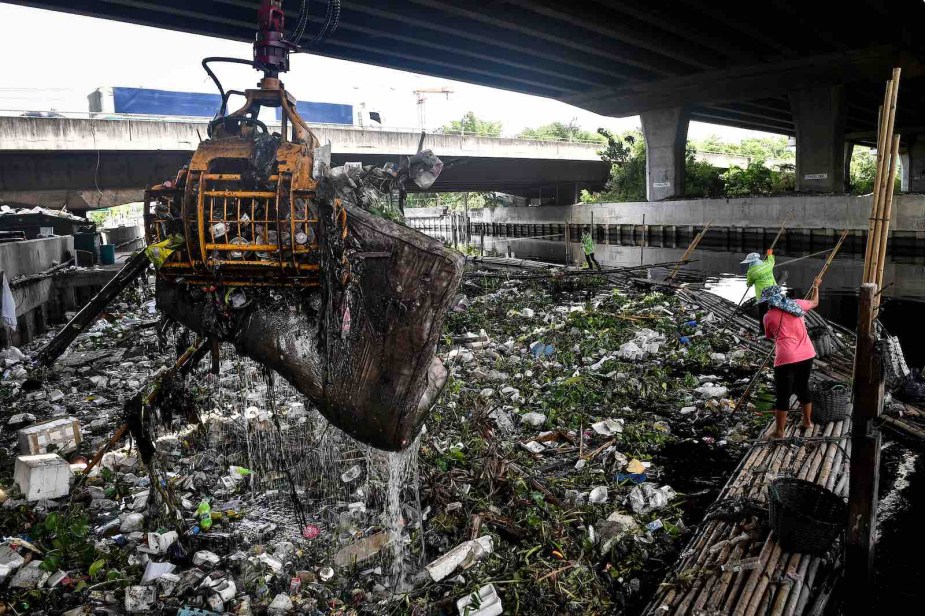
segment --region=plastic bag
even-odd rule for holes
[[[17,327],[16,303],[11,291],[7,278],[5,274],[0,273],[0,278],[2,278],[2,295],[0,295],[0,304],[2,304],[2,323],[16,332]]]

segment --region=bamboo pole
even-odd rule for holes
[[[810,597],[817,572],[822,563],[822,559],[819,557],[814,557],[809,567],[808,576],[796,605],[795,612],[797,614],[803,614]]]
[[[720,580],[719,575],[714,575],[705,581],[702,590],[699,594],[696,601],[693,606],[693,612],[698,614],[702,612],[708,599],[713,595],[714,587]],[[713,563],[716,567],[728,562],[730,553],[733,551],[734,547],[731,541],[727,540],[726,545],[720,550]]]
[[[794,209],[791,209],[778,231],[768,251],[769,252],[773,251],[779,240],[786,226],[793,216],[795,211]],[[736,311],[733,312],[731,316],[735,316],[738,311],[738,309],[745,300],[752,286],[748,284],[741,298],[736,304]],[[726,327],[728,324],[728,319],[727,321],[719,331],[725,331]]]
[[[892,145],[889,177],[886,192],[886,199],[883,211],[882,227],[878,259],[872,267],[877,276],[874,281],[879,289],[883,290],[883,275],[886,257],[886,252],[890,229],[892,212],[893,198],[899,153],[900,137],[894,134]],[[875,309],[879,306],[880,300],[879,292],[875,299]]]
[[[795,212],[792,208],[788,215],[785,219],[780,228],[771,245],[768,250],[771,251],[775,248],[785,228],[788,223],[792,218]]]
[[[916,427],[909,423],[900,419],[888,416],[883,416],[882,419],[886,427],[890,428],[900,434],[920,440],[925,442],[925,431]]]
[[[706,225],[693,239],[679,261],[683,262],[688,260],[689,255],[695,250],[711,226],[713,221],[711,219]],[[666,282],[671,282],[681,267],[681,263],[680,262],[666,279]]]
[[[898,95],[900,68],[894,68],[893,77],[887,84],[883,121],[880,127],[880,134],[878,144],[878,164],[875,176],[871,221],[869,227],[868,244],[865,255],[865,282],[874,282],[873,277],[874,270],[871,265],[872,261],[879,253],[880,228],[882,224],[886,185],[884,178],[888,174],[887,165],[891,158],[890,154]]]
[[[683,600],[676,609],[675,614],[681,616],[686,613],[691,601],[694,597],[702,584],[704,577],[699,577],[692,582],[691,588],[685,595]],[[705,549],[701,549],[696,560],[693,565],[694,571],[701,571],[706,565],[711,556],[709,550]],[[711,544],[722,535],[721,525],[717,525],[713,530],[710,539],[706,544]]]
[[[803,575],[808,565],[809,556],[801,553],[792,554],[785,575],[787,579],[787,583],[785,588],[781,588],[778,592],[771,610],[771,616],[782,616],[786,612],[787,608],[791,601],[795,603],[794,597],[797,597],[802,587]]]
[[[722,576],[718,582],[718,587],[710,592],[705,607],[706,611],[710,612],[714,612],[725,598],[731,581],[735,573],[732,571],[724,571]],[[741,542],[733,549],[726,562],[733,562],[740,560],[746,548]]]
[[[747,609],[766,567],[770,565],[775,565],[780,555],[781,550],[779,544],[769,535],[766,540],[760,556],[759,557],[760,562],[765,563],[764,567],[757,568],[749,572],[743,584],[741,592],[737,598],[734,607],[733,616],[745,616],[747,613]],[[725,608],[728,611],[732,606],[727,604]]]
[[[887,147],[885,137],[888,133],[886,125],[891,102],[892,90],[892,81],[888,80],[885,85],[883,102],[878,119],[877,148],[877,163],[872,191],[871,213],[869,217],[867,240],[865,251],[865,265],[863,281],[867,281],[869,276],[869,265],[872,252],[872,242],[879,212],[879,188],[881,184],[883,157]]]

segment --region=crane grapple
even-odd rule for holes
[[[432,183],[443,164],[429,152],[420,152],[402,167],[329,169],[329,161],[277,76],[289,61],[266,51],[288,48],[266,44],[284,39],[266,33],[282,26],[282,15],[262,10],[255,53],[265,74],[257,89],[246,90],[244,106],[230,114],[221,113],[210,123],[209,134],[175,178],[146,191],[145,221],[149,255],[158,267],[156,306],[168,315],[203,336],[232,343],[238,352],[273,369],[302,392],[329,421],[355,438],[384,450],[401,450],[412,442],[447,378],[447,372],[435,354],[445,315],[461,280],[465,257],[434,239],[367,211],[369,196],[381,190],[371,185],[358,188],[364,199],[349,199],[345,187],[356,185],[357,172],[402,191],[401,178],[413,178],[419,185]],[[281,131],[272,134],[258,117],[263,106],[281,109]],[[224,107],[227,95],[220,87]]]

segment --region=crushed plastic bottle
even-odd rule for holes
[[[347,483],[351,482],[357,479],[360,475],[362,471],[361,467],[358,465],[354,465],[349,469],[342,474],[341,477],[342,482]]]

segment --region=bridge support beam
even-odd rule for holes
[[[846,176],[846,153],[851,151],[845,147],[845,128],[847,109],[844,86],[819,86],[791,92],[789,97],[796,130],[796,191],[801,192],[844,192]]]
[[[672,197],[683,196],[685,189],[685,152],[689,122],[688,112],[683,106],[645,112],[640,115],[646,146],[646,176],[648,201],[659,201]]]
[[[901,157],[902,166],[901,185],[902,192],[925,192],[925,135],[915,135],[911,137],[911,141],[906,152]]]

